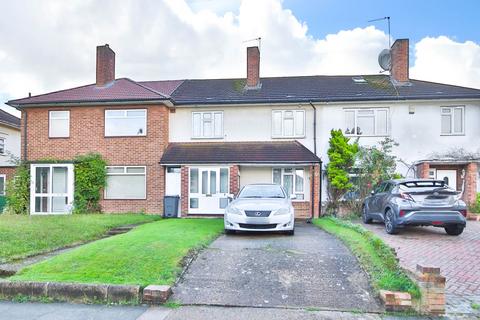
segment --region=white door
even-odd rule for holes
[[[73,164],[31,164],[30,208],[30,214],[66,214],[71,213],[73,203],[74,185],[74,172]]]
[[[436,170],[436,176],[438,180],[444,180],[447,185],[456,190],[457,190],[457,171],[455,170]]]
[[[195,168],[191,167],[189,171],[189,214],[223,214],[225,208],[228,204],[229,182],[229,169],[216,167],[215,168],[207,167],[201,167]]]
[[[179,167],[167,167],[166,170],[166,176],[165,195],[176,195],[180,196],[181,194],[181,168]]]

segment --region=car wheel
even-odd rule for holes
[[[235,230],[225,229],[224,230],[225,234],[229,235],[234,234],[235,234]]]
[[[372,223],[372,219],[369,217],[368,216],[367,210],[365,205],[364,207],[363,205],[362,210],[362,219],[363,223],[368,224]]]
[[[394,213],[392,210],[388,209],[385,214],[384,222],[385,224],[385,229],[388,234],[396,234],[398,231],[396,225],[396,223]]]
[[[285,233],[290,236],[293,236],[295,231],[294,229],[290,230]]]
[[[450,225],[445,227],[445,230],[447,234],[452,236],[456,236],[460,235],[463,231],[464,230],[464,226],[460,225]]]

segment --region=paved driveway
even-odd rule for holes
[[[398,235],[389,235],[385,233],[383,224],[362,225],[378,235],[389,245],[396,250],[402,266],[414,271],[417,263],[441,267],[441,273],[447,278],[446,291],[448,308],[453,311],[467,311],[470,307],[472,302],[480,303],[480,222],[468,221],[467,226],[462,235],[456,237],[448,236],[442,228],[420,227],[403,229]]]
[[[373,295],[365,274],[359,266],[356,259],[339,240],[311,225],[301,224],[296,227],[296,233],[293,237],[275,234],[249,234],[223,235],[215,241],[194,260],[181,280],[174,289],[174,294],[171,299],[187,305],[250,306],[263,307],[322,307],[332,309],[377,311],[381,308]]]

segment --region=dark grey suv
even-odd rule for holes
[[[428,226],[443,227],[448,235],[460,235],[465,227],[467,210],[465,203],[459,199],[458,192],[446,185],[444,181],[440,180],[413,179],[391,180],[383,182],[373,191],[371,195],[364,200],[362,207],[362,221],[367,224],[372,222],[372,220],[378,220],[384,222],[386,232],[390,234],[396,234],[400,228],[406,226]]]

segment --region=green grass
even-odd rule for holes
[[[150,284],[172,284],[181,270],[181,262],[193,249],[200,248],[208,244],[219,234],[223,231],[223,220],[217,219],[168,219],[140,226],[127,233],[93,242],[45,261],[33,265],[24,269],[9,280],[20,280],[87,283],[127,284],[137,284],[143,287]]]
[[[407,275],[400,267],[391,248],[386,245],[382,240],[369,231],[362,227],[362,226],[330,217],[328,217],[314,220],[314,224],[318,226],[341,239],[357,257],[361,265],[369,275],[372,281],[373,286],[377,291],[382,289],[387,290],[408,292],[416,299],[420,298],[420,291],[418,287]]]
[[[161,218],[157,215],[127,214],[90,214],[86,215],[70,215],[54,216],[0,215],[0,263],[8,262],[29,256],[54,250],[59,248],[89,241],[100,237],[110,229],[114,227],[123,225],[154,221]]]

